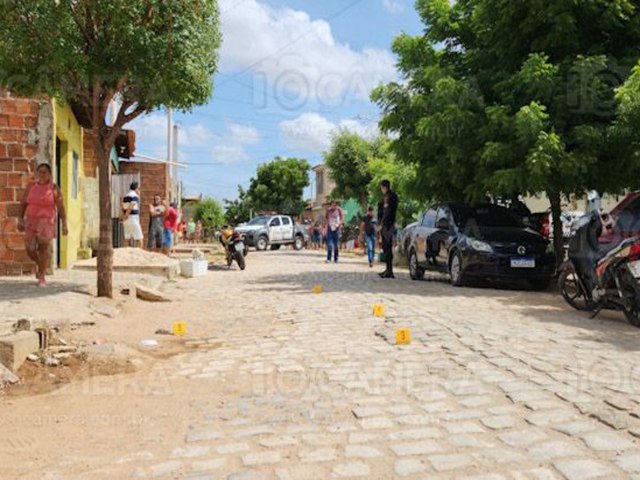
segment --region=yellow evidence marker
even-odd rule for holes
[[[373,315],[376,317],[380,317],[384,316],[385,312],[385,308],[384,304],[380,303],[378,303],[373,305]]]
[[[314,286],[312,291],[313,291],[314,294],[319,294],[323,293],[323,286],[320,284],[318,284]]]
[[[187,326],[186,322],[180,321],[178,321],[173,323],[172,327],[172,331],[173,335],[178,336],[183,336],[185,335],[187,330]]]
[[[396,345],[407,345],[411,343],[411,332],[409,328],[404,328],[396,330]]]

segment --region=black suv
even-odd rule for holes
[[[412,229],[407,244],[407,256],[409,261],[411,278],[415,280],[423,278],[426,269],[435,269],[449,272],[454,286],[462,286],[471,278],[506,280],[523,279],[528,280],[534,289],[546,289],[555,270],[555,256],[549,249],[549,243],[541,234],[524,226],[521,220],[506,208],[491,204],[470,205],[458,203],[444,203],[428,209],[420,220]]]

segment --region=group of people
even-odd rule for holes
[[[393,245],[396,227],[396,217],[398,205],[398,196],[391,188],[390,180],[383,180],[380,184],[382,198],[378,204],[377,215],[374,215],[374,208],[370,205],[360,224],[360,237],[362,242],[366,247],[370,268],[374,264],[376,244],[381,243],[386,269],[378,275],[382,278],[394,278],[393,267]],[[321,235],[325,237],[327,252],[326,263],[338,263],[340,238],[344,225],[344,213],[336,201],[332,201],[325,214],[324,221],[322,227],[316,221],[311,239],[314,248],[321,243]]]
[[[149,207],[149,219],[147,249],[154,251],[161,251],[167,254],[178,241],[193,243],[202,241],[202,223],[193,219],[188,221],[180,219],[181,215],[176,202],[169,203],[156,193]],[[138,182],[133,182],[130,187],[130,191],[123,197],[121,219],[123,223],[124,237],[125,241],[131,245],[142,249],[144,237],[140,220],[140,191]]]

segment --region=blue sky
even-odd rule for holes
[[[223,38],[218,72],[213,79],[215,88],[211,102],[186,114],[177,113],[173,119],[180,124],[179,157],[189,168],[179,170],[187,194],[202,194],[220,199],[236,197],[237,185],[247,186],[258,165],[279,156],[305,158],[313,165],[322,162],[322,152],[328,147],[332,132],[341,127],[356,131],[366,136],[376,136],[378,109],[369,100],[369,92],[376,84],[396,79],[395,59],[390,50],[392,39],[402,31],[412,34],[421,34],[422,26],[410,0],[219,0]],[[133,123],[138,136],[137,149],[139,153],[166,158],[166,113],[156,112]]]

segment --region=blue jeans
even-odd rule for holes
[[[374,234],[370,234],[372,235],[365,234],[365,240],[367,248],[367,251],[369,263],[373,263],[375,256],[376,235]]]
[[[331,261],[332,248],[334,255],[334,261],[337,262],[339,255],[339,242],[340,234],[339,230],[333,231],[329,229],[326,236],[327,254],[327,260]]]
[[[173,233],[171,229],[165,227],[164,232],[164,247],[167,248],[171,248],[173,243]]]

